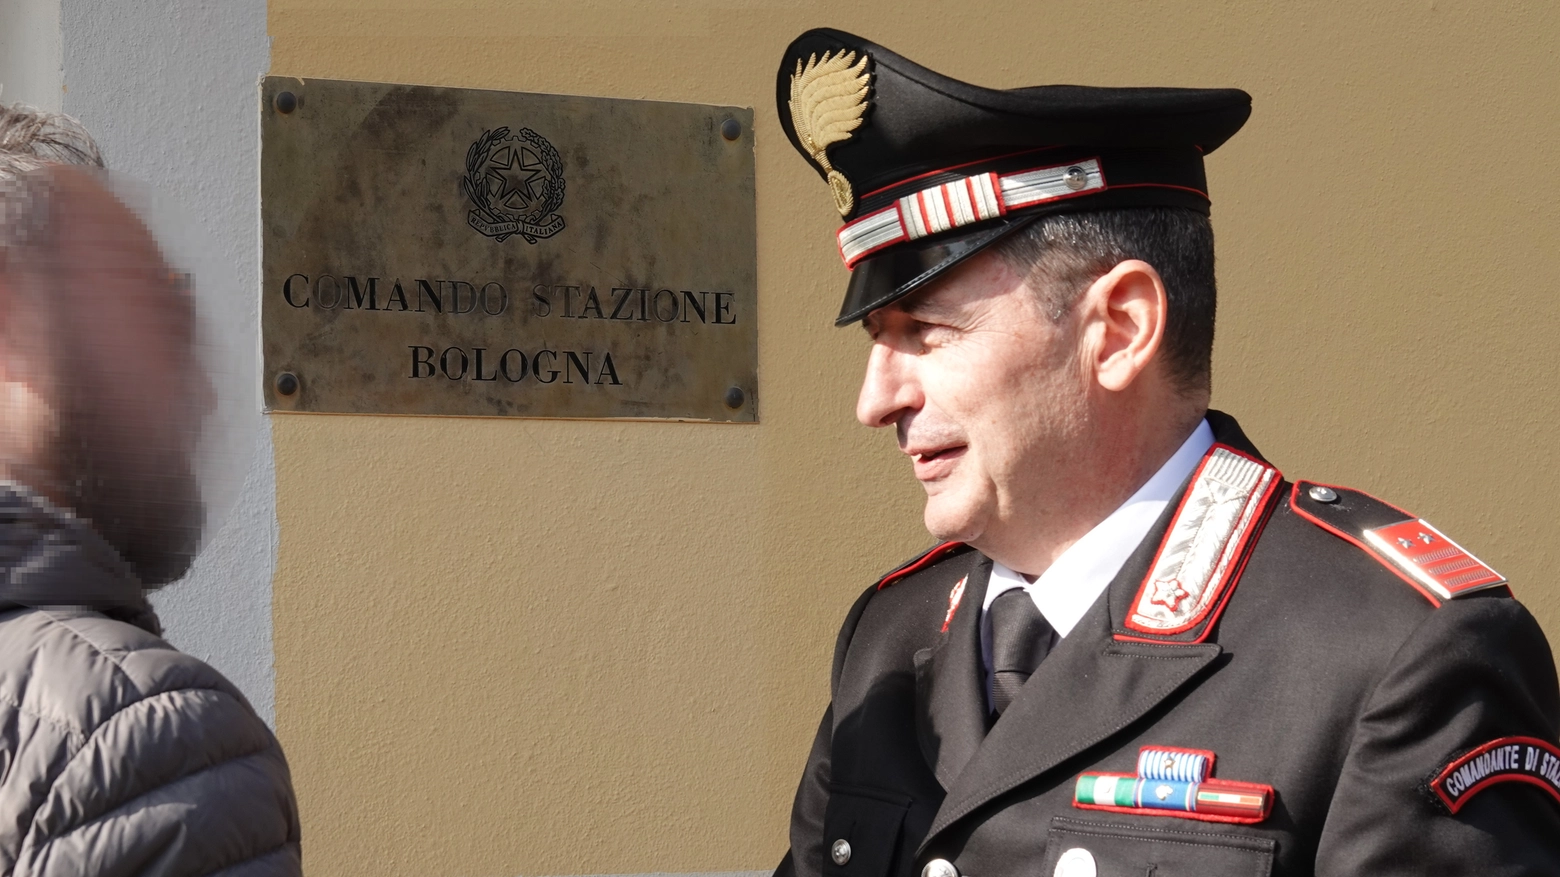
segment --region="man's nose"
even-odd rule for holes
[[[874,344],[870,355],[858,400],[856,413],[859,421],[870,427],[881,427],[893,425],[907,412],[917,410],[921,405],[921,394],[913,373],[905,355],[884,344]]]

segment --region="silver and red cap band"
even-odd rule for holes
[[[828,182],[844,221],[835,241],[852,277],[836,325],[846,325],[925,286],[967,258],[1048,214],[1139,207],[1176,207],[1207,213],[1210,208],[1202,159],[1240,129],[1250,112],[1250,96],[1236,89],[1111,88],[1060,85],[1004,90],[982,88],[942,76],[859,37],[821,28],[799,36],[785,52],[776,81],[781,124],[793,145]]]

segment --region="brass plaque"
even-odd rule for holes
[[[346,413],[756,421],[756,220],[751,108],[357,82],[267,77],[262,86],[263,357],[265,401],[271,410]]]

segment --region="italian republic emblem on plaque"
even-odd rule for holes
[[[513,135],[507,126],[486,131],[469,147],[462,187],[474,207],[467,216],[469,224],[479,232],[500,242],[517,233],[531,244],[556,234],[564,228],[564,219],[554,212],[563,204],[565,189],[562,159],[548,140],[529,128],[522,128]]]

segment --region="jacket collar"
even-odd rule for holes
[[[922,753],[942,787],[948,789],[980,747],[988,729],[980,630],[982,608],[992,569],[992,560],[979,554],[964,583],[965,590],[949,622],[948,629],[935,645],[914,653],[916,692],[916,731]]]
[[[82,520],[16,482],[0,481],[0,611],[21,607],[76,606],[87,608],[160,634],[160,625],[146,598],[143,586],[119,554]]]
[[[1050,567],[1030,585],[1020,574],[994,562],[991,582],[986,591],[983,608],[989,608],[995,598],[1010,588],[1022,587],[1029,591],[1050,624],[1065,636],[1107,587],[1162,514],[1166,505],[1176,500],[1189,475],[1197,469],[1215,440],[1210,424],[1204,418],[1163,465],[1121,505],[1055,558]]]
[[[961,761],[957,757],[968,744],[958,743],[946,758],[937,752],[936,775],[948,792],[921,847],[922,852],[946,829],[989,802],[1019,786],[1050,774],[1052,784],[1080,765],[1078,757],[1134,723],[1199,676],[1223,651],[1216,642],[1121,642],[1114,634],[1121,624],[1118,607],[1128,607],[1145,578],[1192,479],[1188,479],[1107,588],[1071,632],[1051,652],[1001,718]],[[966,659],[967,648],[948,649],[964,626],[978,633],[978,617],[950,628],[950,637],[939,652],[929,656],[925,675],[935,682],[972,688],[976,709],[984,709],[980,693],[981,667],[978,652]],[[955,697],[929,698],[932,715],[917,718],[931,728],[952,728],[947,739],[962,741],[968,736],[968,704],[955,703],[951,717],[938,716],[937,709]],[[1218,444],[1261,458],[1230,416],[1211,410],[1207,416]]]

